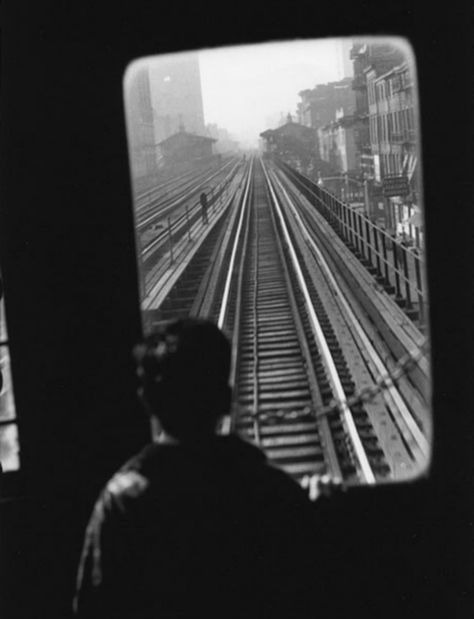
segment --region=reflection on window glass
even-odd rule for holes
[[[408,42],[399,38],[361,37],[276,43],[207,50],[139,59],[130,65],[123,80],[134,207],[143,330],[150,333],[160,321],[187,316],[207,317],[219,323],[233,342],[232,382],[234,390],[233,407],[221,430],[233,432],[263,449],[271,462],[311,489],[323,474],[346,485],[382,483],[412,479],[428,468],[431,450],[429,331],[420,153],[419,115],[415,58]]]
[[[19,469],[19,448],[17,427],[15,423],[16,417],[10,361],[5,312],[4,296],[3,291],[3,283],[0,276],[0,461],[4,472],[13,471]]]
[[[5,316],[4,301],[2,297],[1,296],[1,290],[0,292],[0,341],[2,342],[6,340],[8,336],[7,337],[6,321]]]
[[[15,411],[10,366],[8,347],[4,346],[0,346],[0,363],[1,381],[2,383],[0,393],[0,421],[11,420],[15,418]]]
[[[0,444],[1,464],[4,472],[8,472],[18,470],[20,466],[18,448],[18,433],[16,424],[0,425]]]

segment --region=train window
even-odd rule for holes
[[[133,200],[143,331],[150,332],[158,323],[175,317],[200,316],[212,318],[228,333],[233,345],[232,377],[234,400],[232,411],[218,431],[236,433],[261,447],[271,462],[314,491],[320,478],[348,485],[379,484],[413,479],[428,472],[432,441],[430,353],[420,148],[421,139],[415,56],[408,40],[395,37],[361,37],[269,43],[204,50],[137,59],[127,69],[123,80]]]
[[[18,470],[20,466],[19,457],[19,449],[17,425],[10,365],[10,361],[4,299],[2,282],[0,280],[0,461],[2,469],[5,473]]]

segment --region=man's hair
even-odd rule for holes
[[[135,348],[135,358],[137,362],[137,372],[143,388],[143,394],[151,414],[157,417],[166,431],[178,438],[183,439],[213,432],[218,418],[229,411],[230,401],[229,374],[230,370],[231,350],[229,341],[219,328],[209,320],[188,318],[173,321],[160,326]]]

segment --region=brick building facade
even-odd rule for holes
[[[412,74],[406,62],[379,76],[372,68],[367,74],[367,79],[369,111],[370,144],[374,160],[377,161],[375,180],[382,181],[385,176],[407,174],[413,180],[414,167],[416,163],[416,136],[414,92]]]
[[[358,160],[358,168],[362,176],[369,179],[375,179],[379,173],[377,168],[378,160],[373,157],[369,118],[368,75],[379,76],[405,61],[405,56],[401,49],[388,43],[355,42],[349,54],[353,62],[354,74],[352,85],[355,95],[355,109],[354,114],[359,122],[355,137]]]

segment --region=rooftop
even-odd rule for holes
[[[218,140],[211,138],[207,136],[203,136],[192,133],[187,132],[183,130],[181,130],[176,133],[172,135],[158,143],[155,145],[164,145],[177,140],[184,138],[190,141],[199,142],[197,141],[206,142],[204,141],[211,142],[217,142]]]

